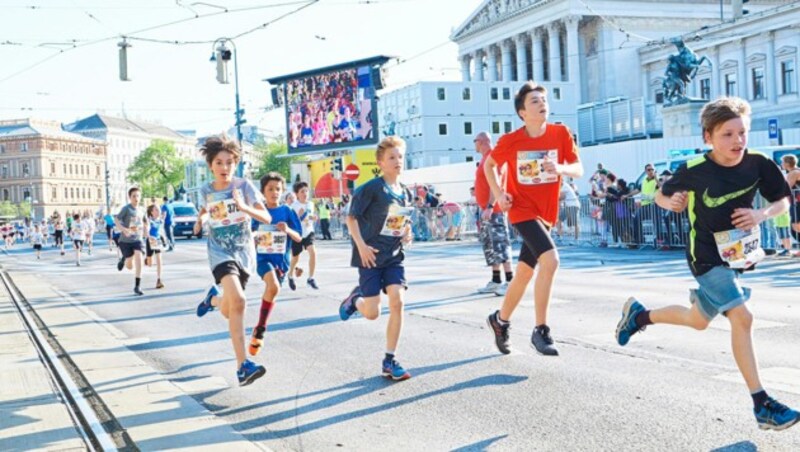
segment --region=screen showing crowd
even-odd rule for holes
[[[318,146],[328,147],[336,144],[360,141],[375,141],[372,116],[372,108],[374,95],[369,67],[365,66],[320,74],[290,81],[286,86],[288,141],[290,151]]]

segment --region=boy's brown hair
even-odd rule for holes
[[[387,150],[394,148],[402,149],[405,150],[406,146],[405,142],[402,138],[395,136],[388,136],[381,141],[378,145],[376,151],[376,161],[380,161],[383,157]]]
[[[521,119],[523,119],[519,112],[525,109],[525,100],[527,95],[532,92],[538,92],[543,95],[547,95],[547,89],[543,86],[536,83],[532,81],[529,81],[522,85],[516,94],[514,100],[515,111]]]
[[[749,121],[751,114],[751,108],[748,102],[738,97],[720,97],[704,106],[700,113],[700,120],[703,134],[707,133],[711,134],[718,126],[732,119],[739,118],[745,118],[749,125]]]
[[[238,144],[234,141],[229,139],[224,135],[220,136],[214,136],[207,138],[200,151],[200,152],[205,158],[209,166],[210,166],[218,154],[222,152],[228,152],[232,154],[235,162],[239,162],[241,158],[241,150]]]
[[[128,197],[130,198],[134,192],[141,192],[141,190],[139,187],[133,186],[135,187],[131,187],[128,191]]]
[[[286,182],[284,176],[279,173],[275,172],[270,172],[260,178],[260,188],[262,193],[270,181],[279,181],[281,184],[282,190],[285,190]]]

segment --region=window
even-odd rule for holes
[[[22,142],[21,144],[21,148],[20,148],[22,152],[27,152],[28,150],[28,143],[26,142]]]
[[[447,124],[445,123],[440,123],[438,126],[439,135],[447,135]]]
[[[66,175],[67,173],[67,166],[64,162],[63,167],[63,175]]]
[[[503,96],[503,100],[510,100],[510,88],[506,87],[504,87],[502,91]]]
[[[496,87],[492,87],[490,90],[490,99],[493,100],[498,100],[498,90]]]
[[[97,200],[101,200],[102,198],[102,191],[99,187],[97,190]]]
[[[472,124],[472,122],[465,122],[464,125],[464,134],[467,135],[472,135],[473,131]]]
[[[64,198],[67,199],[69,198],[69,195],[68,188],[65,187],[64,190]]]
[[[22,163],[22,176],[25,177],[29,177],[30,175],[30,171],[29,164],[27,163]]]
[[[655,93],[655,102],[658,104],[663,104],[664,102],[664,94],[662,90],[657,90]]]
[[[10,193],[8,189],[3,189],[3,201],[10,201]]]
[[[705,78],[700,80],[700,95],[702,99],[710,100],[711,96],[710,92],[711,90],[711,78]]]
[[[440,101],[445,101],[446,99],[446,95],[445,88],[441,87],[439,88],[437,88],[437,99]]]
[[[561,89],[560,87],[556,87],[554,88],[553,89],[553,99],[557,100],[561,100]]]
[[[70,188],[70,199],[74,199],[75,197],[75,192],[74,188]]]
[[[497,121],[493,121],[492,124],[492,133],[495,134],[500,134],[500,123]]]
[[[507,121],[505,122],[504,123],[504,133],[510,133],[512,130],[512,123],[511,121]]]
[[[752,95],[753,100],[763,99],[765,98],[764,81],[764,67],[757,67],[751,69],[752,79]]]
[[[797,91],[795,83],[795,60],[788,60],[781,62],[782,93],[785,94],[796,93]]]
[[[30,193],[29,189],[25,189],[23,192],[23,198],[21,198],[25,201],[32,201],[31,193]]]
[[[732,73],[728,73],[730,74],[725,74],[724,81],[725,79],[725,92],[726,96],[736,96],[736,75]]]
[[[470,101],[471,99],[471,90],[469,87],[465,87],[462,92],[462,99],[465,101]]]
[[[8,178],[8,166],[4,165],[0,170],[0,174],[4,180],[5,179]]]
[[[57,191],[56,187],[52,187],[51,197],[51,201],[55,201],[57,197]]]
[[[5,151],[5,146],[4,144],[0,144],[0,153],[4,153]]]
[[[51,162],[51,170],[50,168],[51,175],[54,175],[56,171],[56,167],[54,162]]]

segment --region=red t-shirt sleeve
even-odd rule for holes
[[[490,156],[497,165],[499,167],[508,162],[510,154],[508,146],[508,142],[507,135],[503,135],[498,141],[495,147],[490,154]]]
[[[574,163],[579,160],[579,153],[577,145],[574,140],[572,133],[568,127],[563,126],[563,133],[562,144],[563,154],[562,152],[563,160],[559,163],[564,164],[570,164]]]

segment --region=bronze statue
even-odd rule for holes
[[[678,55],[670,55],[668,64],[665,73],[665,79],[662,84],[665,100],[667,104],[674,104],[688,101],[690,99],[686,95],[686,88],[695,76],[700,66],[704,63],[711,65],[710,60],[705,56],[698,58],[697,54],[688,47],[685,44],[681,38],[674,38],[670,41],[676,46],[679,51]]]

